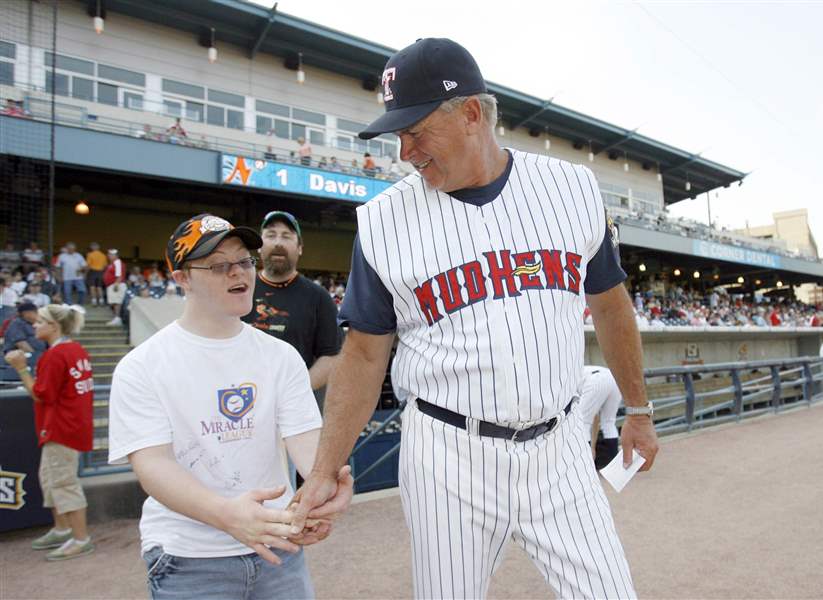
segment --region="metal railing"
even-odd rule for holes
[[[661,436],[782,411],[787,408],[808,405],[823,400],[823,356],[798,358],[648,369],[644,373],[650,398],[655,408],[655,428]],[[127,471],[131,467],[108,465],[108,409],[109,385],[99,385],[95,387],[94,432],[94,449],[81,455],[80,476]],[[388,413],[384,420],[362,435],[352,453],[352,459],[389,428],[399,427],[405,403],[401,403],[397,408]],[[398,453],[400,446],[398,442],[355,475],[355,482],[359,482]],[[0,389],[0,402],[5,398],[29,397],[23,388]],[[618,425],[624,420],[620,415]]]
[[[199,121],[185,124],[189,131],[184,136],[156,126],[152,127],[144,123],[101,115],[90,112],[88,107],[68,102],[55,102],[55,123],[162,143],[168,143],[192,148],[217,151],[262,160],[269,160],[320,169],[331,172],[370,177],[394,182],[405,176],[406,172],[394,173],[379,166],[373,170],[348,164],[344,161],[333,164],[323,156],[303,159],[296,155],[296,147],[287,148],[278,144],[296,142],[284,138],[264,136],[255,131],[246,132],[249,138],[263,137],[267,142],[258,143],[202,134],[193,129],[200,124],[207,126]],[[37,121],[51,122],[51,100],[33,95],[28,95],[24,97],[25,117]],[[339,146],[334,139],[330,139],[320,146],[336,149],[354,156],[361,156],[359,150]],[[165,113],[153,113],[165,117]]]

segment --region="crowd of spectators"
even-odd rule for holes
[[[804,254],[775,244],[738,234],[728,230],[724,227],[718,228],[691,219],[670,216],[665,209],[661,212],[647,212],[608,205],[609,214],[618,225],[623,223],[666,232],[693,239],[703,239],[723,244],[807,260],[820,261],[817,257]]]
[[[640,329],[655,329],[676,326],[687,327],[823,327],[823,307],[806,304],[792,298],[756,295],[754,301],[741,294],[730,294],[725,288],[719,287],[705,294],[695,291],[686,291],[679,287],[672,287],[664,296],[650,291],[634,291],[633,298],[637,324]],[[585,317],[587,323],[591,324],[591,316],[587,310]]]
[[[159,298],[165,295],[182,293],[170,278],[163,265],[156,263],[143,267],[135,265],[118,277],[115,267],[118,262],[125,269],[116,249],[108,249],[107,255],[101,252],[99,244],[92,242],[85,256],[69,241],[54,258],[52,265],[48,265],[44,253],[34,241],[21,250],[8,242],[0,253],[0,341],[5,351],[20,349],[26,352],[32,367],[44,349],[36,343],[32,326],[37,309],[52,303],[109,306],[113,319],[107,324],[116,326],[127,324],[130,300],[136,297]],[[0,359],[0,380],[9,369]]]

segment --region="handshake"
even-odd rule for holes
[[[231,499],[227,499],[221,512],[224,516],[221,528],[242,543],[250,547],[264,559],[274,564],[280,564],[281,560],[272,549],[295,553],[301,547],[323,541],[331,532],[334,520],[348,508],[353,494],[353,479],[349,465],[340,469],[337,478],[312,473],[295,495],[288,507],[282,510],[264,507],[264,501],[279,498],[285,493],[285,486],[271,489],[255,490]]]

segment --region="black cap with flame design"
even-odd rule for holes
[[[262,239],[256,231],[247,227],[235,227],[225,219],[209,214],[200,214],[185,221],[178,226],[168,241],[166,251],[166,262],[170,271],[178,270],[186,260],[191,260],[209,255],[226,237],[233,236],[240,238],[249,250],[259,249],[263,244]]]

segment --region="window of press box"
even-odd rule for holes
[[[50,52],[45,52],[45,62],[46,66],[65,71],[70,71],[87,75],[94,76],[95,72],[94,63],[90,61],[69,57],[60,54],[56,55]]]
[[[14,43],[7,42],[0,40],[0,57],[15,59],[16,57],[16,47]]]
[[[196,98],[201,99],[205,99],[205,90],[202,86],[198,86],[164,78],[162,81],[162,90],[167,93],[171,94]]]
[[[255,107],[256,111],[287,118],[291,116],[290,109],[288,106],[273,103],[261,100],[256,100]]]
[[[208,100],[211,102],[216,102],[227,105],[237,107],[241,109],[245,107],[245,99],[243,96],[220,91],[212,89],[208,89]]]
[[[14,86],[14,63],[2,61],[0,61],[0,85],[5,85]]]
[[[102,64],[98,64],[97,69],[97,73],[99,78],[130,84],[131,86],[145,87],[145,74]]]

